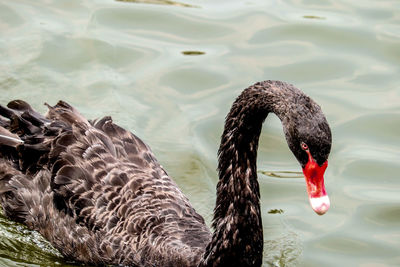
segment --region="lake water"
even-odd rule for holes
[[[331,209],[323,216],[317,216],[309,206],[303,178],[280,178],[259,174],[261,193],[265,247],[264,266],[400,266],[400,2],[385,0],[359,0],[355,1],[333,0],[254,0],[238,1],[184,0],[177,2],[162,0],[142,0],[120,1],[109,0],[75,1],[66,0],[10,1],[0,0],[0,101],[4,104],[15,98],[27,100],[38,110],[45,112],[44,102],[53,103],[62,98],[74,105],[86,116],[92,118],[111,115],[115,121],[143,138],[152,148],[160,161],[190,199],[195,208],[210,223],[215,200],[217,150],[225,116],[232,102],[242,89],[258,81],[272,79],[287,81],[299,87],[321,105],[333,131],[333,146],[325,178],[327,190],[331,198]],[[0,217],[0,266],[70,266],[35,233]],[[285,143],[280,122],[275,116],[269,116],[264,126],[260,143],[258,166],[261,171],[302,171]],[[275,209],[282,213],[268,213]]]

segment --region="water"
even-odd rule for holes
[[[2,104],[16,98],[26,99],[36,108],[44,112],[43,102],[54,103],[61,98],[69,102],[90,118],[112,115],[115,121],[139,135],[152,147],[160,161],[190,199],[197,210],[210,222],[215,199],[216,171],[216,154],[224,118],[232,102],[242,89],[257,81],[271,79],[285,80],[302,89],[322,106],[333,131],[333,147],[326,175],[326,186],[332,202],[330,211],[322,217],[315,215],[308,203],[303,179],[271,177],[260,173],[265,247],[264,266],[400,266],[400,151],[399,133],[400,117],[400,3],[396,1],[271,0],[225,1],[190,0],[174,1],[157,0],[119,1],[106,0],[80,1],[55,0],[39,1],[0,1],[0,100]],[[0,224],[0,265],[5,266],[32,266],[47,265],[70,266],[36,234],[1,217]],[[261,171],[297,172],[301,169],[286,145],[279,120],[271,115],[265,123],[261,138],[258,167]]]

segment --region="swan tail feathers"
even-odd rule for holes
[[[39,199],[44,192],[49,190],[50,175],[45,176],[42,170],[43,166],[47,163],[47,155],[50,150],[50,143],[45,141],[49,138],[45,133],[46,125],[51,121],[32,109],[30,105],[24,101],[20,100],[13,100],[5,106],[0,105],[0,201],[3,209],[6,216],[16,221],[32,226],[37,224],[32,222],[35,214],[39,216],[37,208],[39,204]]]
[[[45,103],[45,104],[48,108],[48,113],[47,111],[46,117],[52,120],[65,122],[66,123],[70,125],[82,123],[82,124],[89,125],[89,124],[88,120],[79,113],[76,109],[66,102],[61,100],[54,106],[50,106],[49,104]]]
[[[90,124],[78,111],[65,102],[61,101],[54,106],[49,106],[49,111],[45,116],[33,110],[29,104],[20,100],[13,100],[6,106],[0,105],[0,202],[5,215],[12,220],[19,222],[40,233],[67,258],[83,262],[89,262],[102,265],[107,261],[106,256],[99,254],[100,249],[95,246],[100,243],[101,235],[93,232],[85,226],[80,224],[93,207],[95,203],[90,203],[93,183],[93,176],[88,169],[89,165],[80,166],[76,159],[92,146],[92,150],[98,147],[94,144],[96,138],[82,133],[90,132]],[[99,188],[98,196],[103,194]]]
[[[15,148],[19,145],[24,143],[24,141],[17,135],[12,133],[8,130],[2,126],[0,126],[0,145],[2,145]]]

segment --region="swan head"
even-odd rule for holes
[[[303,141],[300,141],[300,149],[295,153],[300,153],[299,158],[300,158],[299,162],[302,167],[302,170],[305,178],[307,191],[310,203],[312,208],[318,215],[322,215],[326,213],[330,207],[330,201],[325,188],[324,179],[324,174],[326,169],[328,165],[328,157],[331,145],[330,138],[325,143],[318,141],[316,147],[315,143],[309,143],[313,146],[307,144]]]
[[[285,134],[289,147],[299,162],[302,168],[306,182],[307,191],[310,203],[313,209],[318,215],[322,215],[326,213],[330,206],[329,198],[325,189],[324,180],[324,174],[328,164],[328,159],[331,148],[331,130],[321,109],[313,100],[306,96],[302,96],[302,98],[297,100],[300,105],[283,120]]]

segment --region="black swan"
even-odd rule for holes
[[[325,117],[317,104],[293,85],[278,81],[263,81],[255,84],[244,90],[236,100],[227,116],[219,150],[219,178],[213,223],[214,233],[210,232],[203,219],[194,209],[175,183],[155,158],[149,147],[136,136],[113,123],[110,116],[89,122],[71,106],[63,101],[54,106],[48,106],[48,113],[44,116],[36,112],[25,101],[15,100],[0,108],[0,202],[7,217],[41,233],[66,258],[77,262],[98,265],[143,266],[262,266],[263,238],[256,164],[258,142],[262,124],[269,112],[275,113],[281,119],[288,145],[303,169],[310,202],[313,209],[321,215],[327,211],[330,204],[325,190],[323,176],[331,146],[331,132]]]

